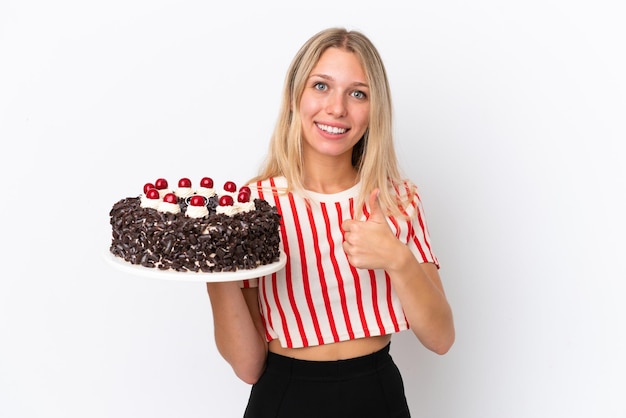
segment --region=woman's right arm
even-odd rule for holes
[[[246,383],[253,384],[258,380],[264,370],[268,347],[264,334],[264,328],[257,300],[258,288],[240,288],[238,282],[222,282],[220,283],[207,283],[207,289],[211,303],[214,322],[214,330],[216,345],[221,355],[231,366],[238,377]]]

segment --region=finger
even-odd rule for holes
[[[352,220],[344,220],[341,227],[343,232],[348,232],[351,230],[352,226],[356,221]]]
[[[376,189],[371,192],[369,199],[370,215],[368,218],[368,221],[385,222],[385,217],[382,209],[380,205],[378,197],[379,193],[379,189]]]

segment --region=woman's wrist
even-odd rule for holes
[[[392,275],[401,274],[411,268],[411,265],[416,262],[415,258],[413,254],[407,246],[396,240],[396,244],[389,249],[388,265],[386,269],[387,273]]]

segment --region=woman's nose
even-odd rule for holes
[[[341,94],[334,93],[328,96],[327,106],[326,107],[326,111],[329,115],[333,115],[335,117],[340,117],[345,116],[347,108],[346,106],[345,99]]]

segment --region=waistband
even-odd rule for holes
[[[266,372],[288,374],[292,377],[320,380],[345,379],[362,376],[377,372],[381,367],[393,362],[389,353],[391,344],[387,344],[384,348],[371,354],[350,359],[329,361],[313,361],[297,359],[280,355],[269,351],[267,359]]]

